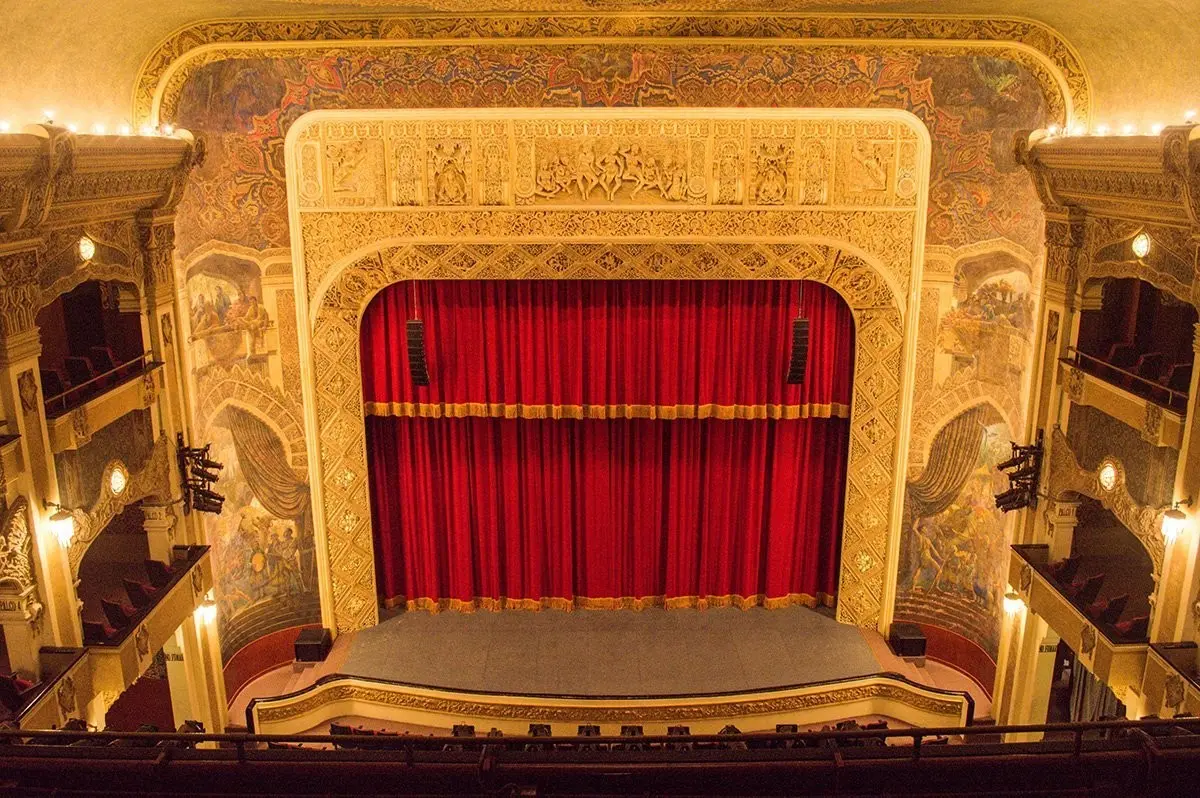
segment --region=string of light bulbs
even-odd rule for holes
[[[93,124],[85,130],[77,122],[67,122],[63,127],[73,134],[87,133],[93,135],[108,135],[154,137],[174,137],[177,130],[171,123],[163,123],[159,125],[143,124],[135,130],[132,124],[124,123],[115,127],[110,131],[107,125],[98,122]],[[48,125],[56,125],[56,112],[51,109],[44,109],[40,120],[33,124]],[[22,129],[14,128],[10,120],[0,119],[0,135],[7,134],[20,133]]]
[[[1081,123],[1074,123],[1067,126],[1051,125],[1046,128],[1046,132],[1049,137],[1080,137],[1091,136],[1102,137],[1115,134],[1108,124],[1100,123],[1090,129]],[[1127,123],[1122,125],[1116,135],[1127,136],[1145,135],[1136,124]],[[1184,113],[1184,125],[1195,125],[1200,124],[1200,119],[1196,110],[1189,110]],[[1167,125],[1156,122],[1149,127],[1149,135],[1156,136],[1160,135]]]

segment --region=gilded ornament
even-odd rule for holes
[[[33,413],[38,410],[38,402],[39,392],[38,385],[32,370],[27,370],[18,375],[18,391],[20,398],[22,409],[26,414]]]
[[[1091,655],[1095,648],[1096,642],[1096,630],[1089,624],[1085,624],[1082,629],[1081,634],[1080,650],[1083,655]]]
[[[1172,673],[1167,675],[1164,681],[1164,706],[1177,711],[1183,703],[1185,696],[1185,687],[1183,679],[1180,675]]]

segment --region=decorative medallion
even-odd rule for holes
[[[149,633],[146,625],[142,624],[136,633],[134,638],[135,646],[139,659],[143,658],[149,655]]]
[[[1020,589],[1023,594],[1029,596],[1033,580],[1032,573],[1032,568],[1028,563],[1022,566],[1019,579],[1020,583]]]
[[[1080,653],[1086,655],[1091,655],[1095,648],[1096,642],[1096,633],[1094,628],[1090,625],[1085,625],[1082,630],[1081,637]]]
[[[64,677],[60,680],[58,689],[56,695],[58,705],[64,718],[71,717],[76,711],[77,707],[75,686],[72,677],[68,675]]]
[[[1173,710],[1178,710],[1184,701],[1185,693],[1184,681],[1180,675],[1172,673],[1167,676],[1164,682],[1164,706],[1171,708]]]
[[[1085,376],[1082,371],[1068,364],[1064,364],[1063,368],[1065,372],[1065,388],[1071,400],[1077,404],[1082,402],[1085,380]]]
[[[172,318],[170,313],[164,313],[161,317],[161,324],[162,338],[164,345],[170,347],[173,343],[173,325]]]
[[[1112,491],[1117,487],[1120,477],[1120,472],[1118,466],[1115,461],[1107,460],[1102,463],[1097,475],[1100,487],[1106,491]]]
[[[38,405],[38,387],[32,370],[26,370],[19,375],[18,380],[18,387],[22,408],[26,414],[36,412]]]
[[[192,570],[191,581],[194,595],[199,598],[203,592],[203,575],[199,568],[197,568]]]
[[[1148,442],[1156,446],[1160,438],[1163,422],[1163,411],[1161,407],[1151,402],[1146,402],[1142,431],[1142,437]]]

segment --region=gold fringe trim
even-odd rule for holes
[[[728,420],[828,418],[849,418],[850,406],[842,403],[785,405],[775,404],[753,405],[556,405],[552,404],[536,405],[493,403],[451,403],[371,402],[364,402],[364,414],[373,416],[444,418],[483,417],[514,419],[661,419],[665,420],[714,418]]]
[[[493,612],[508,610],[539,611],[547,609],[564,611],[587,610],[643,610],[649,608],[682,609],[690,608],[701,609],[725,607],[744,609],[759,607],[774,609],[797,605],[812,607],[834,607],[834,595],[825,593],[811,594],[794,593],[771,598],[764,594],[744,595],[665,597],[661,596],[600,598],[580,597],[569,598],[547,597],[536,599],[496,598],[478,597],[471,600],[393,597],[385,600],[384,605],[390,609],[400,608],[404,611],[425,611],[436,613],[444,611],[473,612],[479,610]]]

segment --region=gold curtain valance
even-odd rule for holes
[[[800,419],[809,418],[849,418],[850,405],[838,403],[818,404],[704,405],[650,405],[642,404],[584,405],[471,403],[364,402],[364,415],[399,417],[449,418],[480,417],[519,419],[660,419],[664,420],[716,418],[726,420]]]

